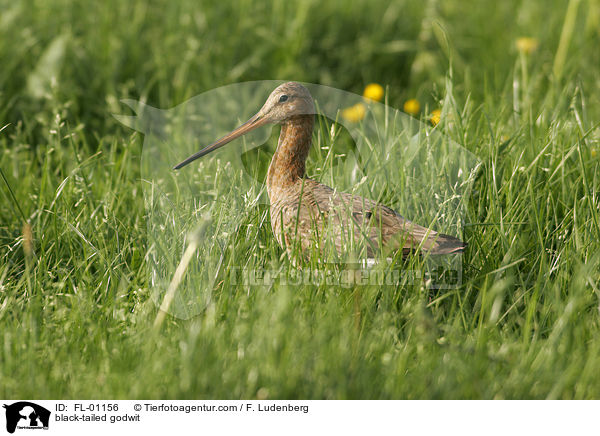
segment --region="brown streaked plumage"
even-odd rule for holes
[[[467,245],[455,237],[438,233],[407,220],[391,208],[362,197],[338,192],[327,186],[305,177],[305,164],[311,144],[315,110],[311,95],[305,87],[295,82],[288,82],[276,88],[256,115],[235,130],[175,166],[178,169],[258,127],[268,123],[282,124],[278,145],[269,167],[266,182],[270,205],[271,224],[275,236],[280,245],[289,252],[296,242],[305,253],[315,244],[320,245],[324,237],[332,238],[333,247],[340,254],[349,246],[363,242],[368,257],[373,257],[380,251],[391,252],[401,250],[404,256],[416,250],[421,250],[430,254],[448,254],[462,252]]]

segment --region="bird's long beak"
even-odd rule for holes
[[[219,139],[215,142],[192,155],[174,167],[174,170],[177,170],[199,158],[225,145],[235,139],[269,122],[268,117],[262,116],[259,112],[243,124],[231,132]]]

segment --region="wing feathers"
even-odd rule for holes
[[[306,250],[311,244],[311,238],[323,237],[329,232],[338,251],[342,251],[351,238],[357,243],[360,239],[367,241],[367,255],[372,256],[379,250],[391,251],[402,250],[404,256],[419,249],[430,254],[449,254],[462,252],[466,248],[467,244],[452,236],[436,232],[407,220],[391,208],[365,198],[345,193],[339,193],[327,186],[310,179],[305,179],[303,188],[299,184],[291,187],[289,192],[283,192],[275,199],[271,199],[271,218],[273,231],[280,244],[289,247],[291,238],[298,237],[302,248]]]

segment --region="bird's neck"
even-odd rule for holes
[[[295,183],[305,175],[305,164],[309,151],[311,145],[314,122],[314,115],[301,115],[293,117],[282,124],[278,145],[268,170],[267,179],[267,188],[270,199],[278,191],[287,187]]]

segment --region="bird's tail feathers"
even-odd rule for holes
[[[441,255],[457,253],[462,253],[465,249],[467,247],[467,243],[464,242],[455,237],[445,234],[437,233],[436,235],[432,235],[432,239],[435,239],[429,251],[430,254]]]

